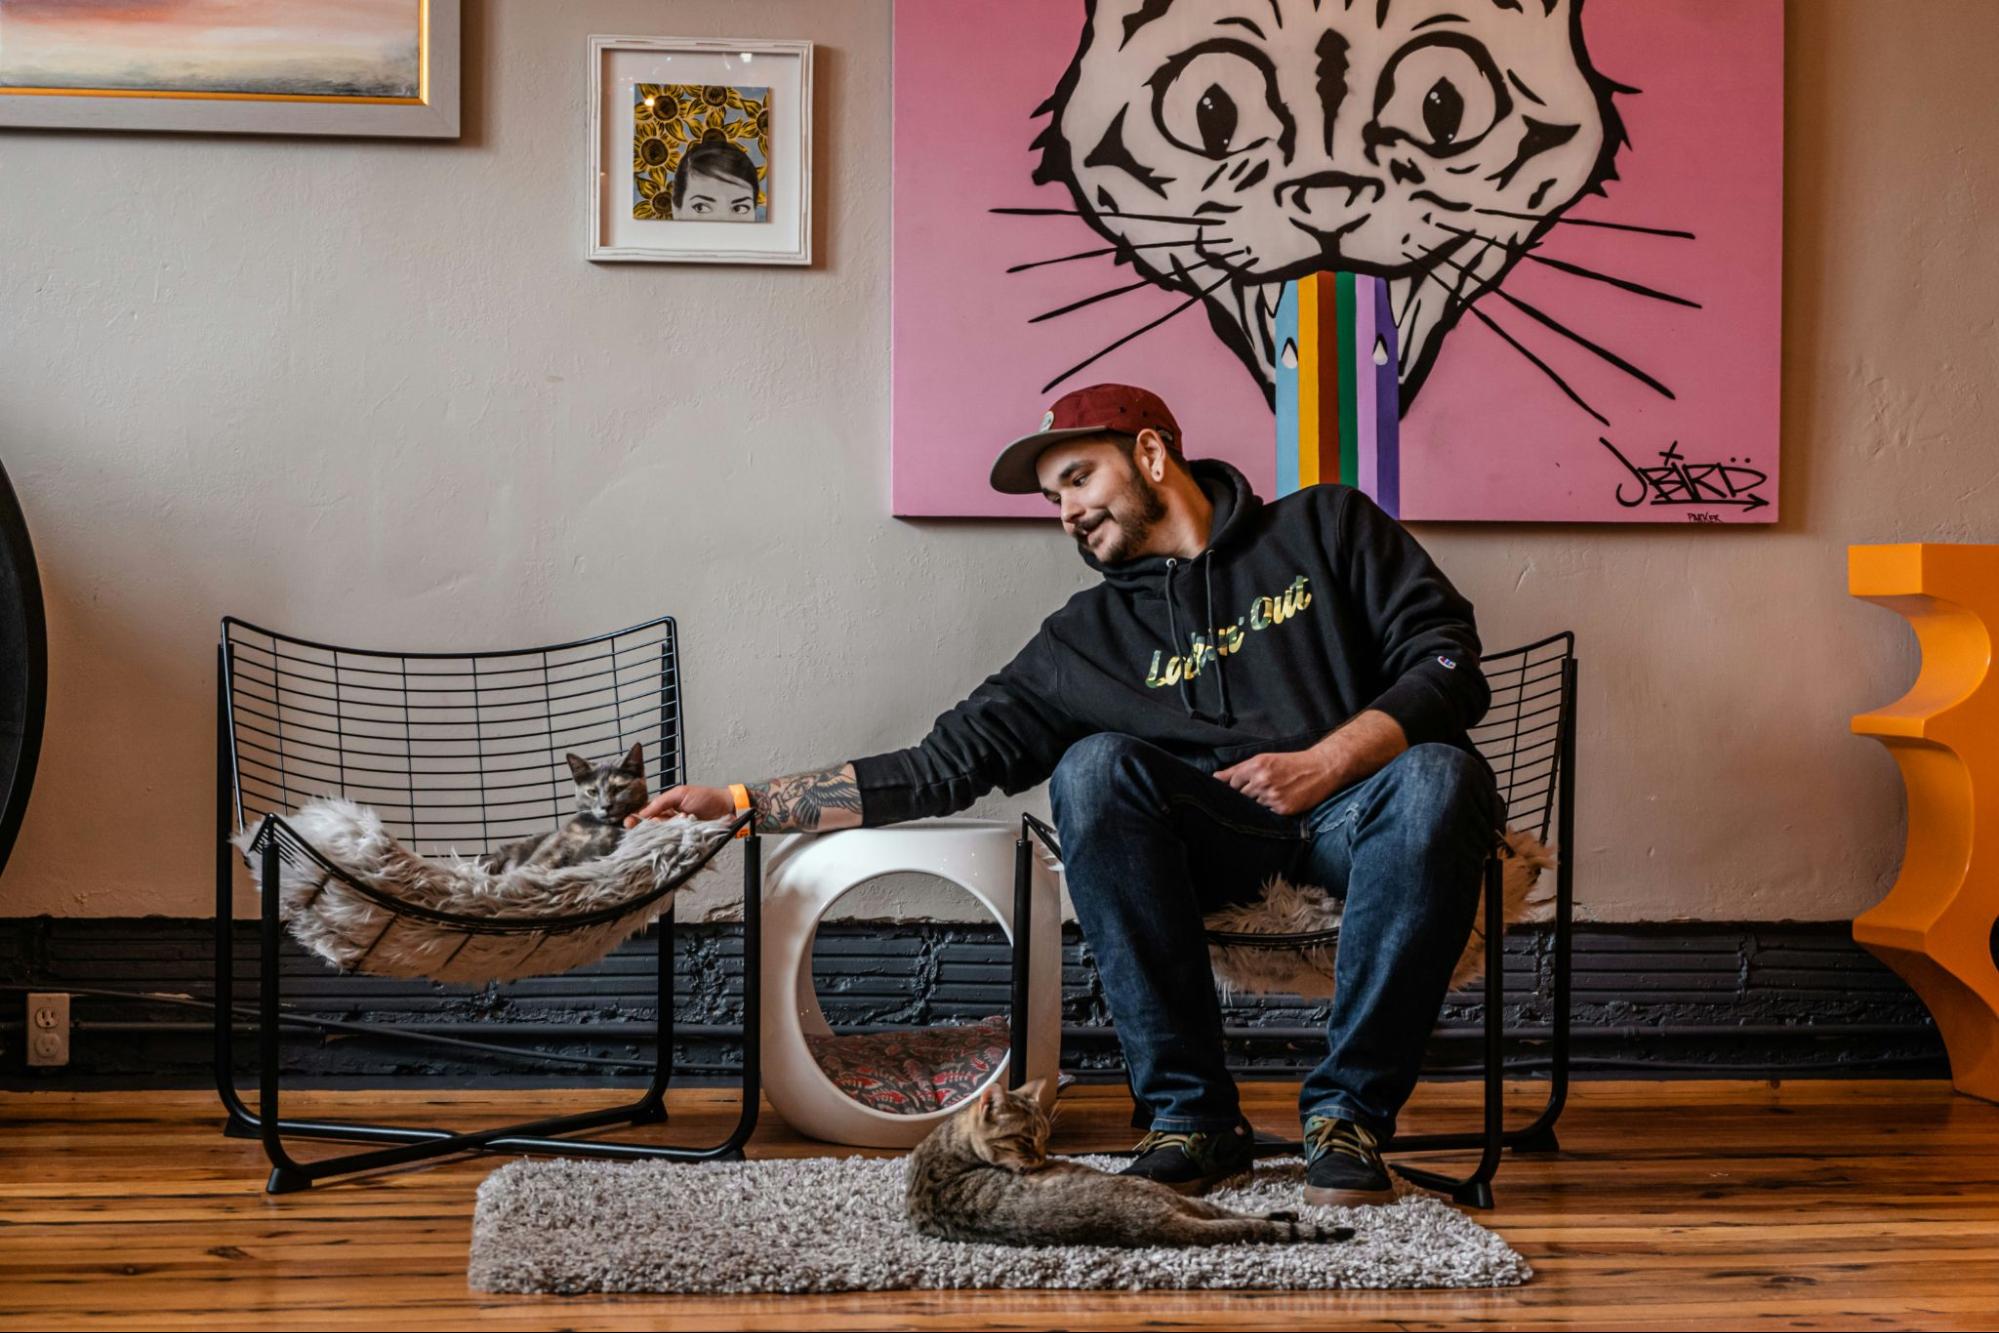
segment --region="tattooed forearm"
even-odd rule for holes
[[[758,832],[819,831],[860,826],[863,810],[853,766],[850,762],[836,769],[802,773],[760,783],[746,784],[755,816],[754,825]]]

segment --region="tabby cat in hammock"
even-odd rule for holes
[[[908,1158],[904,1211],[915,1231],[941,1239],[1025,1246],[1088,1245],[1131,1247],[1347,1241],[1353,1229],[1300,1222],[1293,1213],[1241,1214],[1143,1178],[1111,1174],[1077,1163],[1051,1161],[1046,1154],[1052,1098],[1047,1080],[1036,1080],[1011,1093],[994,1083],[929,1135]]]
[[[623,819],[637,812],[647,801],[642,744],[634,744],[624,757],[593,764],[572,752],[565,756],[575,783],[576,815],[558,829],[517,840],[483,855],[478,862],[484,870],[497,872],[516,867],[559,868],[601,858],[615,849],[624,831]]]

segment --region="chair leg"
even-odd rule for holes
[[[1489,1209],[1495,1205],[1490,1183],[1497,1169],[1504,1140],[1504,995],[1501,942],[1503,927],[1503,865],[1494,856],[1486,861],[1484,893],[1486,942],[1486,968],[1484,1001],[1485,1055],[1483,1077],[1484,1123],[1480,1161],[1470,1175],[1458,1179],[1430,1170],[1396,1165],[1392,1169],[1416,1185],[1449,1194],[1460,1205]]]
[[[1561,1147],[1554,1128],[1565,1106],[1568,1091],[1571,1036],[1572,939],[1572,887],[1566,849],[1562,863],[1557,868],[1557,909],[1554,937],[1549,1091],[1546,1104],[1533,1122],[1508,1136],[1510,1147],[1517,1153],[1558,1153]]]
[[[1032,917],[1032,881],[1029,843],[1024,819],[1022,830],[1015,843],[1012,943],[1010,960],[1009,1057],[1008,1088],[1019,1089],[1027,1080],[1029,1042]]]
[[[251,1115],[234,1090],[231,1062],[224,1056],[231,1030],[225,989],[219,987],[217,1041],[217,1088],[231,1117],[228,1132],[259,1136],[272,1166],[266,1192],[285,1193],[306,1189],[319,1180],[469,1151],[536,1153],[629,1160],[707,1161],[743,1159],[742,1149],[757,1124],[760,1096],[761,872],[760,839],[753,835],[744,842],[745,1009],[743,1047],[742,1109],[735,1129],[722,1143],[700,1148],[604,1140],[570,1140],[560,1135],[646,1121],[652,1089],[637,1102],[468,1133],[338,1121],[286,1120],[279,1115],[280,1007],[279,976],[278,851],[273,839],[263,851],[259,1041],[260,1093],[258,1114]],[[287,1133],[301,1137],[395,1145],[303,1163],[291,1158],[284,1137]],[[671,1072],[672,1051],[665,1041],[656,1057],[654,1085],[662,1095]],[[218,951],[218,982],[229,961],[226,942]],[[670,1015],[672,993],[667,979],[663,1012]]]
[[[259,1138],[258,1126],[234,1086],[234,850],[230,841],[235,819],[232,785],[233,760],[227,721],[227,650],[218,647],[217,670],[216,836],[215,957],[213,980],[214,1003],[213,1078],[225,1111],[224,1135],[239,1138]]]
[[[1557,893],[1554,945],[1550,1086],[1547,1104],[1534,1121],[1513,1136],[1516,1152],[1557,1152],[1560,1146],[1553,1128],[1566,1104],[1570,1072],[1573,941],[1574,777],[1579,665],[1572,657],[1564,666],[1564,711],[1561,721],[1561,743],[1557,758],[1557,841],[1560,859],[1556,867]]]
[[[674,1064],[675,1019],[672,1000],[672,993],[676,952],[675,911],[670,903],[655,923],[654,932],[656,955],[656,1043],[652,1077],[645,1093],[633,1108],[633,1124],[664,1123],[668,1118],[665,1099]]]

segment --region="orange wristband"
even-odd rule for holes
[[[731,783],[729,788],[737,815],[751,810],[751,801],[745,784]],[[750,834],[752,825],[746,824],[735,833],[736,838],[747,838]]]

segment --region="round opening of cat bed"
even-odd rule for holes
[[[888,1115],[917,1116],[949,1110],[974,1096],[1007,1068],[1011,1036],[1008,1017],[1010,945],[1003,925],[963,887],[927,876],[895,875],[859,882],[831,902],[816,923],[809,953],[812,990],[818,1013],[803,1012],[805,1042],[821,1075],[841,1094],[869,1110]],[[938,897],[948,895],[956,906],[970,905],[982,920],[934,920]],[[910,902],[921,899],[926,913],[921,920],[911,916]]]

